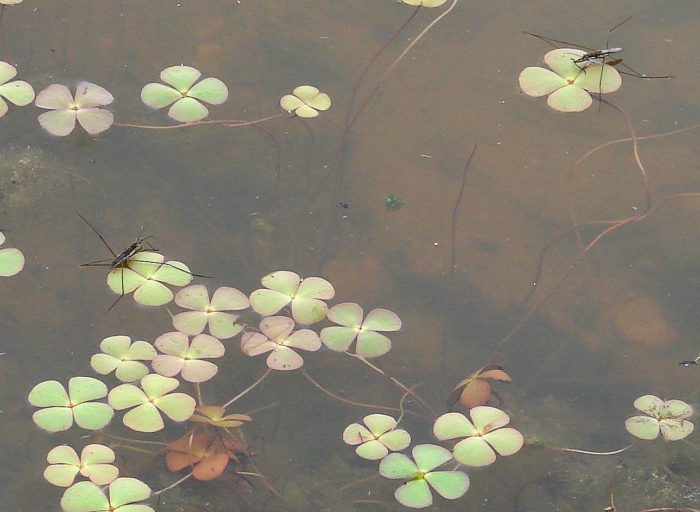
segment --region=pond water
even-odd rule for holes
[[[115,297],[105,285],[106,268],[80,268],[82,263],[112,257],[76,211],[96,225],[117,253],[143,233],[169,258],[186,262],[211,290],[226,284],[250,294],[269,271],[287,270],[328,279],[337,291],[332,303],[351,302],[394,310],[404,322],[400,333],[391,333],[392,350],[377,363],[443,413],[452,387],[487,363],[503,365],[514,383],[495,383],[492,404],[505,410],[526,439],[522,451],[482,469],[467,468],[472,488],[456,502],[436,497],[433,510],[603,510],[613,492],[618,510],[698,506],[700,473],[697,433],[677,442],[643,441],[621,454],[599,457],[552,450],[558,446],[610,452],[633,441],[624,426],[636,398],[647,393],[700,405],[700,368],[677,365],[698,355],[700,272],[700,197],[674,197],[699,191],[697,130],[639,142],[639,157],[648,178],[652,212],[646,218],[645,186],[630,142],[607,146],[576,165],[588,151],[607,141],[630,137],[626,115],[639,137],[690,127],[699,120],[700,57],[697,51],[697,3],[691,0],[672,2],[576,2],[457,2],[393,68],[393,62],[453,1],[435,9],[416,8],[387,0],[160,0],[156,1],[27,0],[3,9],[3,57],[38,91],[52,83],[95,82],[113,93],[116,123],[171,126],[164,109],[152,111],[140,103],[140,90],[166,67],[185,63],[228,84],[229,101],[210,108],[210,119],[250,120],[285,114],[255,126],[196,126],[168,131],[115,126],[94,138],[77,129],[67,137],[51,137],[38,126],[36,106],[14,107],[0,121],[0,193],[6,245],[22,249],[27,263],[20,275],[2,280],[0,362],[0,489],[6,510],[58,510],[62,491],[42,480],[47,451],[62,442],[79,448],[96,438],[114,446],[122,474],[144,479],[155,491],[176,480],[158,456],[132,450],[139,445],[102,438],[79,429],[48,435],[33,425],[27,394],[39,381],[93,374],[89,362],[103,338],[119,333],[150,342],[173,327],[167,309],[139,307],[128,295],[106,314]],[[229,472],[209,484],[189,480],[149,502],[158,511],[400,510],[392,495],[400,482],[377,477],[377,463],[360,460],[340,439],[345,426],[374,411],[348,405],[319,392],[298,372],[275,372],[238,402],[235,413],[261,409],[243,431],[254,455],[244,470],[262,473],[284,499],[276,497],[254,476],[244,481]],[[523,30],[595,48],[624,47],[624,63],[648,75],[675,75],[672,80],[641,80],[625,75],[622,89],[580,114],[561,114],[519,91],[518,75],[526,66],[537,66],[551,47]],[[358,360],[325,349],[305,356],[307,374],[346,399],[398,408],[403,392]],[[238,337],[225,341],[227,353],[214,380],[201,386],[207,403],[221,403],[243,390],[265,371],[264,359],[241,354]],[[332,108],[306,121],[283,113],[278,99],[303,83],[316,86],[332,98]],[[139,435],[122,428],[118,412],[108,433],[157,442],[176,439],[186,430],[172,421],[162,433]],[[430,421],[408,414],[404,425],[416,443],[434,443]],[[345,130],[355,87],[369,61],[373,63],[356,92],[354,122]],[[581,257],[582,249],[610,226],[614,228]],[[608,29],[629,16],[633,18],[608,35]],[[595,223],[635,217],[628,223]]]

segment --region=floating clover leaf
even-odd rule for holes
[[[447,0],[400,0],[402,3],[413,6],[419,6],[431,8],[438,7],[444,4]]]
[[[152,362],[152,367],[158,374],[168,377],[172,377],[180,373],[183,379],[189,382],[204,382],[215,376],[218,370],[216,365],[203,359],[223,357],[225,350],[223,344],[215,337],[205,334],[195,336],[190,343],[189,338],[186,334],[175,331],[163,334],[156,339],[155,346],[163,353],[155,357]]]
[[[37,426],[50,432],[57,432],[64,431],[70,428],[74,421],[80,427],[87,430],[100,430],[109,423],[114,413],[111,407],[107,404],[92,401],[105,397],[107,393],[107,386],[97,379],[89,377],[73,377],[68,381],[68,393],[62,384],[54,380],[45,381],[38,384],[31,390],[28,399],[32,405],[43,408],[33,413],[33,420]]]
[[[189,466],[193,466],[192,476],[198,480],[205,481],[213,479],[221,475],[224,471],[230,459],[237,461],[236,452],[238,448],[234,441],[227,439],[223,440],[219,437],[203,433],[195,435],[188,434],[177,440],[167,444],[166,465],[170,471],[175,472]]]
[[[17,72],[15,67],[3,61],[0,61],[0,117],[4,116],[9,109],[8,105],[5,99],[18,106],[26,106],[34,100],[34,91],[31,85],[25,81],[19,80],[7,82],[16,76]]]
[[[302,329],[293,333],[294,321],[287,317],[279,316],[265,317],[260,324],[261,333],[245,333],[241,340],[241,348],[243,353],[251,357],[265,353],[270,352],[266,362],[269,368],[276,370],[294,370],[303,366],[303,359],[293,348],[309,351],[316,351],[322,346],[317,334],[309,329]]]
[[[479,406],[470,409],[471,422],[461,413],[448,413],[441,416],[434,423],[433,431],[437,439],[444,440],[466,437],[454,446],[453,451],[455,458],[463,464],[471,466],[484,466],[489,465],[497,459],[494,450],[503,456],[511,455],[520,450],[524,441],[522,434],[513,428],[501,428],[508,424],[510,420],[509,416],[499,409],[487,406]]]
[[[194,85],[201,76],[201,72],[191,66],[179,65],[166,68],[160,74],[161,80],[173,87],[171,87],[158,83],[149,83],[141,90],[141,99],[147,106],[156,109],[171,105],[168,114],[171,118],[183,123],[198,121],[208,116],[208,109],[199,100],[215,105],[223,104],[228,99],[228,89],[222,81],[216,78],[206,78]]]
[[[273,315],[291,302],[292,308],[292,316],[296,322],[307,325],[319,322],[325,318],[328,310],[327,304],[320,299],[328,300],[334,297],[335,291],[330,282],[318,277],[309,277],[302,280],[298,274],[288,271],[279,271],[268,274],[260,280],[265,289],[255,290],[250,297],[250,302],[254,311],[263,316]]]
[[[107,281],[110,288],[116,293],[121,295],[134,292],[134,300],[139,304],[147,306],[159,306],[169,303],[174,297],[173,292],[161,283],[166,283],[176,286],[184,286],[191,281],[192,275],[187,266],[183,263],[176,261],[169,261],[164,263],[164,255],[152,252],[143,251],[138,253],[131,259],[127,260],[127,266],[115,268],[108,274]]]
[[[471,408],[486,404],[490,399],[492,392],[491,385],[484,379],[492,379],[504,382],[511,382],[510,376],[498,365],[488,365],[483,367],[471,374],[465,379],[459,382],[452,391],[448,400],[453,404],[458,400],[467,408]]]
[[[151,495],[151,489],[143,482],[137,479],[121,477],[114,480],[109,486],[109,499],[99,487],[93,483],[85,481],[77,483],[65,491],[61,499],[61,507],[64,512],[154,512],[152,508],[146,505],[134,503],[148,499]]]
[[[123,422],[127,427],[140,432],[155,432],[165,427],[160,412],[161,411],[174,421],[185,421],[192,415],[196,404],[193,398],[183,393],[169,393],[178,387],[179,383],[177,379],[165,377],[155,374],[150,374],[140,379],[141,389],[132,384],[122,384],[111,390],[107,399],[114,409],[119,410],[136,407],[124,415]]]
[[[207,288],[202,285],[193,285],[182,289],[175,296],[175,303],[182,307],[193,311],[179,313],[173,317],[173,326],[179,331],[192,335],[201,334],[208,324],[210,334],[220,339],[228,339],[238,334],[244,328],[236,323],[238,316],[223,311],[236,311],[248,308],[250,303],[246,295],[234,288],[228,287],[220,287],[214,293],[210,302]]]
[[[50,110],[50,112],[43,113],[38,118],[40,125],[51,134],[57,136],[66,136],[72,132],[75,126],[76,120],[89,135],[96,135],[106,130],[114,123],[114,117],[112,113],[100,108],[113,102],[113,96],[105,89],[95,84],[88,82],[81,82],[76,86],[75,100],[68,88],[61,84],[52,84],[37,94],[35,103],[37,107]]]
[[[665,441],[675,441],[687,437],[694,429],[694,424],[686,420],[694,414],[691,406],[681,400],[670,400],[664,401],[653,395],[645,395],[634,401],[634,408],[648,415],[631,417],[625,421],[626,428],[630,434],[641,439],[650,440],[657,438],[660,432]]]
[[[57,446],[50,451],[47,456],[47,461],[50,465],[45,470],[43,475],[48,482],[58,487],[70,487],[78,473],[87,478],[96,485],[107,485],[118,477],[119,471],[117,467],[111,464],[115,459],[115,455],[112,449],[106,446],[98,444],[91,444],[84,447],[79,458],[73,447],[66,445]]]
[[[392,479],[405,479],[405,483],[395,491],[395,497],[400,504],[412,508],[424,508],[432,505],[433,499],[430,491],[431,487],[445,499],[456,499],[464,495],[469,487],[469,478],[465,473],[458,471],[433,471],[437,468],[452,459],[452,454],[446,449],[440,446],[428,444],[414,446],[412,453],[414,461],[405,455],[397,453],[388,454],[380,463],[379,471],[382,476]]]
[[[115,370],[115,377],[123,382],[132,382],[140,379],[149,373],[147,366],[139,361],[151,361],[157,354],[152,345],[144,341],[136,341],[132,343],[130,337],[122,335],[106,337],[100,344],[101,353],[92,355],[90,365],[99,374],[106,375]]]
[[[411,439],[410,435],[404,429],[396,429],[397,423],[395,419],[390,416],[381,414],[371,414],[363,418],[364,425],[356,423],[350,425],[343,431],[343,441],[350,445],[357,445],[356,452],[358,456],[370,460],[378,460],[384,458],[390,451],[400,451],[409,446]]]
[[[561,48],[550,51],[546,54],[544,59],[546,63],[553,71],[538,67],[529,67],[524,69],[519,76],[520,87],[527,95],[537,97],[549,94],[547,102],[552,109],[564,112],[579,112],[588,108],[593,103],[589,92],[601,94],[610,93],[619,89],[622,83],[621,77],[617,70],[608,64],[600,64],[580,65],[574,61],[585,55],[584,50]]]
[[[225,414],[225,408],[221,406],[200,406],[195,409],[195,412],[190,419],[190,421],[212,425],[212,426],[222,428],[232,428],[237,427],[248,421],[253,421],[250,416],[243,414]]]
[[[331,107],[331,101],[328,95],[320,92],[318,88],[306,85],[297,87],[293,90],[293,94],[289,94],[282,97],[280,101],[280,106],[286,111],[294,114],[302,118],[312,118],[319,115],[319,110],[324,111]]]
[[[23,269],[25,262],[24,254],[18,249],[14,248],[6,248],[4,249],[0,249],[0,277],[9,277],[17,274]],[[0,246],[4,243],[6,239],[3,233],[0,231]]]
[[[357,337],[356,354],[365,357],[377,357],[385,354],[391,349],[391,342],[389,338],[375,331],[398,331],[401,327],[401,321],[395,313],[385,309],[373,309],[363,321],[363,310],[357,303],[344,303],[333,306],[328,312],[328,319],[340,325],[323,328],[320,334],[321,339],[326,346],[333,350],[346,352]]]

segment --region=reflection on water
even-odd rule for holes
[[[674,81],[643,81],[625,77],[622,89],[608,98],[627,112],[640,136],[663,132],[697,123],[698,58],[689,17],[696,5],[634,6],[616,0],[592,17],[591,5],[566,6],[548,0],[518,4],[461,2],[395,67],[348,132],[343,131],[353,88],[368,61],[414,10],[394,2],[347,2],[338,0],[159,2],[159,10],[137,1],[30,0],[5,10],[3,21],[7,56],[37,91],[51,83],[96,82],[113,92],[118,123],[165,124],[165,112],[144,109],[138,91],[165,67],[183,62],[227,82],[230,101],[210,111],[214,119],[253,119],[279,114],[279,98],[301,84],[314,84],[331,96],[334,105],[317,119],[277,119],[253,128],[205,127],[166,131],[114,128],[94,140],[78,133],[59,140],[40,132],[34,107],[14,108],[2,119],[2,227],[28,258],[22,274],[4,280],[0,374],[0,475],[5,503],[17,510],[55,510],[61,493],[42,481],[45,455],[56,443],[84,444],[82,431],[48,436],[32,426],[26,394],[40,380],[91,374],[87,363],[102,338],[119,333],[151,341],[171,327],[167,311],[135,307],[129,297],[105,315],[112,300],[100,269],[81,269],[78,264],[110,256],[75,214],[77,209],[98,226],[113,247],[124,248],[143,230],[169,258],[186,261],[195,272],[215,276],[208,286],[230,285],[250,293],[264,274],[281,268],[329,279],[338,291],[333,302],[357,301],[367,309],[386,307],[401,315],[403,328],[381,366],[417,391],[440,412],[451,388],[475,369],[495,361],[513,376],[513,385],[495,385],[500,405],[527,439],[522,452],[470,473],[471,490],[455,503],[436,498],[436,510],[599,510],[609,505],[610,489],[620,510],[694,505],[700,480],[697,442],[645,442],[617,456],[597,457],[553,452],[552,446],[611,451],[631,441],[623,426],[636,397],[648,393],[698,404],[698,370],[676,365],[697,355],[700,202],[692,198],[670,200],[643,221],[621,226],[596,245],[562,281],[581,249],[602,230],[594,223],[564,235],[573,225],[629,217],[645,209],[644,188],[629,143],[607,147],[575,166],[583,153],[608,140],[630,136],[623,116],[605,105],[576,115],[558,114],[518,91],[517,76],[524,67],[538,65],[547,45],[521,34],[523,29],[600,48],[610,27],[631,14],[633,19],[611,35],[610,45],[624,47],[624,61],[643,72],[677,75]],[[258,414],[246,434],[259,469],[285,497],[284,505],[258,482],[251,485],[229,474],[206,485],[188,482],[160,496],[162,510],[398,510],[392,496],[397,482],[373,478],[377,463],[361,462],[339,439],[344,428],[367,413],[319,394],[300,374],[273,374],[241,401],[239,412],[279,404]],[[667,195],[698,191],[696,131],[639,142],[654,204]],[[356,361],[324,351],[306,358],[309,375],[344,397],[396,406],[402,396],[391,384]],[[237,339],[226,346],[231,353],[208,390],[212,401],[228,399],[260,376],[264,363],[237,355]],[[388,66],[442,9],[421,9],[370,69],[356,97],[366,99]],[[174,481],[160,460],[124,450],[117,461],[123,472],[144,478],[155,490]],[[408,415],[404,425],[418,442],[432,442],[429,422]],[[454,222],[452,217],[466,159],[474,143],[479,145]],[[402,201],[400,209],[387,207],[392,196]],[[527,315],[527,320],[505,341],[500,341]],[[173,426],[169,439],[183,431]]]

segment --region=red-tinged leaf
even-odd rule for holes
[[[189,454],[184,453],[180,452],[169,451],[166,455],[166,465],[168,469],[172,472],[177,472],[186,467],[190,466],[198,461],[199,459]]]
[[[466,408],[471,408],[486,404],[490,399],[492,392],[491,387],[489,383],[479,379],[475,379],[466,385],[461,394],[459,400]]]
[[[198,480],[203,481],[211,480],[221,475],[224,471],[228,463],[229,459],[228,455],[225,453],[217,453],[207,457],[197,464],[193,470],[193,477]]]

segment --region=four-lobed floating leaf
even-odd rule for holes
[[[155,374],[149,374],[141,379],[139,388],[132,384],[122,384],[109,391],[108,400],[112,407],[117,410],[132,409],[124,415],[123,422],[127,427],[140,432],[156,432],[165,427],[160,411],[174,421],[184,421],[190,418],[195,409],[196,403],[192,397],[183,393],[170,393],[179,386],[179,380]]]
[[[409,5],[413,6],[417,6],[431,8],[442,6],[447,0],[400,0],[400,2]]]
[[[78,473],[95,484],[101,486],[110,484],[119,476],[119,469],[112,464],[115,460],[115,455],[112,449],[100,444],[89,444],[82,449],[80,457],[73,448],[67,445],[59,445],[48,452],[47,459],[48,465],[43,474],[44,478],[53,485],[61,487],[68,487],[72,485]]]
[[[254,311],[263,316],[274,315],[291,302],[292,316],[296,322],[307,325],[319,322],[325,318],[328,310],[327,304],[322,301],[333,299],[335,291],[331,283],[320,277],[308,277],[302,280],[298,274],[288,271],[275,271],[261,278],[261,283],[266,288],[256,290],[250,294],[250,303]]]
[[[63,512],[154,512],[152,508],[139,502],[146,500],[151,496],[151,488],[139,479],[122,477],[109,484],[107,497],[102,489],[93,483],[86,481],[76,483],[65,491],[60,502]]]
[[[539,67],[526,67],[519,76],[520,87],[527,95],[535,97],[548,95],[547,103],[551,108],[563,112],[579,112],[585,110],[592,104],[592,99],[589,93],[605,94],[614,92],[620,88],[622,83],[621,76],[615,68],[607,64],[598,64],[580,63],[573,62],[587,53],[580,49],[559,48],[546,53],[544,60],[551,70]]]
[[[122,382],[132,382],[140,379],[149,373],[148,367],[139,361],[151,361],[157,354],[152,345],[145,341],[138,341],[132,342],[130,336],[120,335],[115,335],[103,339],[100,346],[102,353],[94,354],[91,358],[90,364],[94,371],[104,376],[115,370],[115,377]]]
[[[391,451],[400,451],[408,447],[411,441],[410,434],[402,429],[396,429],[397,423],[393,417],[382,414],[371,414],[363,418],[363,424],[355,423],[348,425],[343,433],[343,441],[352,446],[357,446],[356,451],[357,455],[368,460],[378,460],[383,458]]]
[[[190,341],[187,334],[178,331],[174,331],[163,334],[156,339],[155,345],[162,354],[157,355],[152,362],[152,367],[158,374],[168,377],[173,377],[179,374],[185,381],[199,383],[204,382],[214,377],[219,370],[215,364],[203,359],[218,358],[223,356],[225,352],[224,345],[215,337],[205,334],[199,334]]]
[[[67,136],[72,132],[75,126],[76,120],[89,135],[96,135],[106,130],[114,123],[114,116],[110,111],[100,108],[113,102],[113,97],[111,93],[102,87],[92,83],[82,81],[76,87],[75,99],[67,87],[61,84],[51,84],[36,96],[35,105],[40,108],[49,110],[38,117],[39,124],[51,134],[57,136]]]
[[[330,108],[332,102],[326,93],[321,93],[318,88],[311,86],[306,85],[299,86],[294,89],[292,94],[285,95],[280,100],[280,107],[289,113],[293,113],[297,116],[303,118],[312,118],[318,116],[320,111],[324,111]]]
[[[321,342],[317,334],[309,329],[302,329],[292,333],[295,323],[291,318],[280,316],[265,317],[260,323],[260,333],[250,332],[243,334],[241,341],[241,349],[244,354],[252,357],[269,352],[266,362],[269,368],[276,370],[294,370],[303,366],[304,360],[293,348],[309,351],[318,351],[321,347]]]
[[[186,264],[176,261],[169,261],[164,263],[164,255],[155,252],[141,251],[127,261],[127,266],[116,268],[109,272],[107,279],[108,285],[112,291],[120,295],[128,294],[134,291],[134,300],[139,304],[147,306],[160,306],[168,303],[174,299],[174,293],[162,283],[166,283],[175,286],[185,286],[191,281],[192,275]]]
[[[193,310],[176,314],[173,318],[173,325],[177,330],[187,334],[194,335],[202,333],[207,325],[212,336],[221,339],[227,339],[233,337],[242,331],[243,326],[236,323],[239,317],[225,311],[239,311],[248,308],[250,304],[248,297],[237,289],[225,286],[216,289],[210,302],[207,288],[202,285],[192,285],[178,291],[175,296],[174,302],[182,308]]]
[[[24,268],[25,258],[23,254],[19,249],[13,248],[0,249],[0,277],[9,277],[17,274]],[[4,244],[6,239],[4,234],[0,231],[0,245]]]
[[[68,392],[60,382],[53,380],[44,381],[33,387],[29,394],[28,399],[33,406],[42,408],[33,413],[32,419],[38,427],[51,432],[58,432],[67,430],[72,426],[74,421],[80,427],[87,430],[100,430],[109,423],[114,413],[110,405],[94,401],[107,396],[107,386],[97,379],[90,377],[72,377],[68,383]]]
[[[391,342],[389,338],[377,331],[393,332],[400,330],[402,323],[398,316],[389,310],[380,308],[374,309],[363,319],[363,309],[357,303],[342,303],[332,307],[327,314],[328,319],[339,325],[323,328],[320,334],[322,342],[329,348],[336,351],[347,351],[357,338],[355,354],[369,358],[384,355],[391,349]]]
[[[17,106],[25,106],[31,103],[34,99],[35,95],[32,86],[28,83],[22,80],[8,81],[16,76],[17,72],[16,68],[7,62],[0,61],[0,117],[4,116],[8,111],[9,107],[5,99]]]
[[[646,414],[646,416],[636,416],[625,420],[625,426],[629,433],[636,437],[646,440],[653,440],[660,435],[667,441],[675,441],[685,438],[693,432],[694,424],[687,420],[695,413],[690,405],[680,400],[669,400],[665,401],[653,395],[644,395],[635,400],[634,407],[638,410]]]
[[[414,508],[425,508],[431,506],[433,502],[431,488],[445,499],[457,499],[464,495],[469,487],[469,477],[461,471],[435,470],[452,459],[450,451],[440,446],[430,444],[416,445],[412,450],[413,460],[404,454],[396,453],[389,454],[380,462],[379,471],[382,476],[392,479],[402,479],[406,482],[396,490],[394,495],[398,502],[407,507]]]
[[[470,466],[487,466],[496,461],[496,452],[502,456],[512,455],[520,450],[524,441],[522,434],[513,428],[501,428],[509,423],[510,419],[506,413],[497,408],[486,406],[478,406],[470,410],[471,421],[462,414],[454,412],[444,414],[435,421],[433,428],[434,434],[438,440],[448,440],[460,438],[464,438],[453,447],[454,458],[461,463]]]
[[[224,103],[228,97],[228,90],[225,84],[219,79],[210,77],[197,82],[201,76],[201,72],[192,67],[184,65],[179,65],[165,68],[160,74],[161,79],[167,86],[160,83],[150,83],[142,88],[141,97],[143,103],[152,108],[157,109],[170,105],[168,114],[172,119],[184,123],[199,121],[207,117],[209,113],[207,108],[202,102],[217,105]]]

